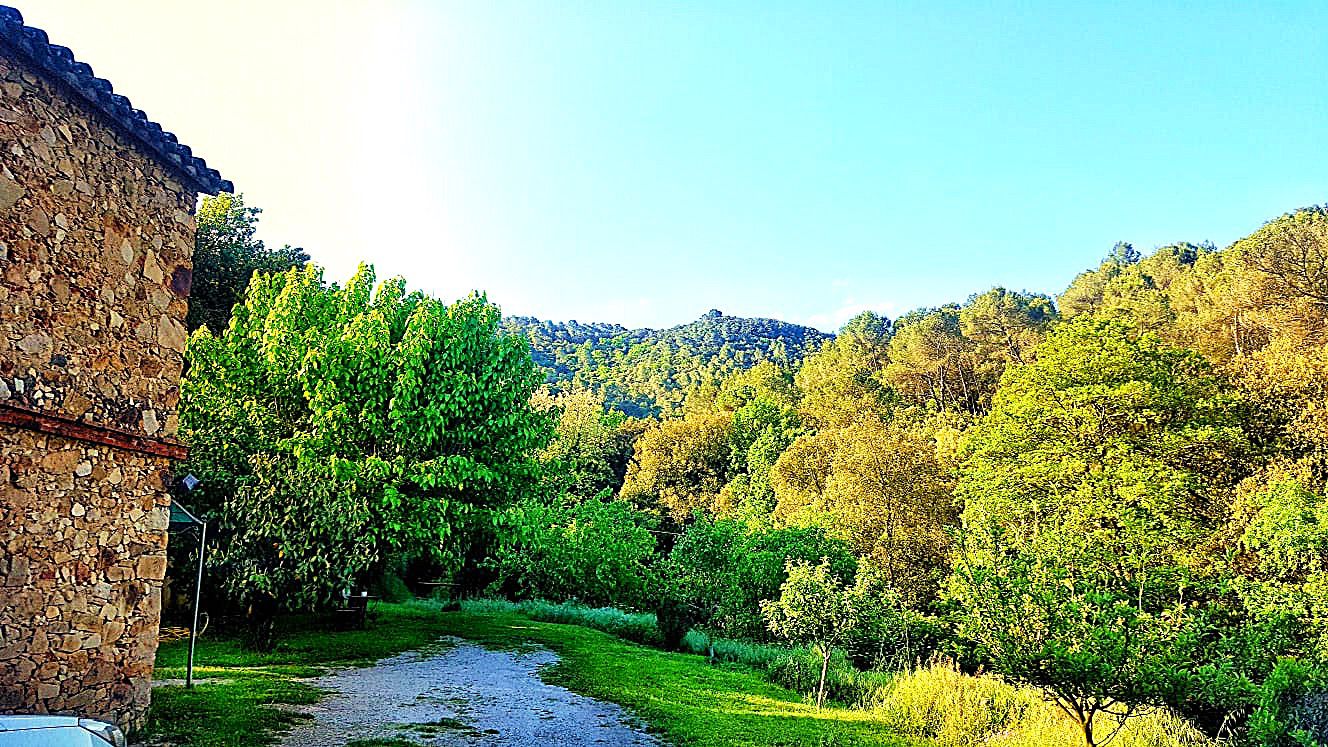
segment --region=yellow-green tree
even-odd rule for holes
[[[824,344],[817,353],[805,358],[794,379],[801,395],[800,410],[806,425],[823,428],[838,427],[847,424],[865,412],[883,413],[889,408],[892,396],[882,377],[886,364],[891,331],[890,321],[871,312],[865,312],[848,323],[837,338]]]
[[[844,539],[859,557],[870,557],[883,582],[917,607],[930,600],[942,576],[950,546],[948,531],[957,524],[958,510],[951,495],[954,474],[939,459],[935,435],[936,423],[916,422],[902,413],[887,421],[870,415],[846,427],[801,437],[777,461],[771,475],[779,501],[777,514],[785,524],[825,526],[833,536]]]
[[[621,487],[634,436],[626,417],[618,411],[606,409],[603,396],[588,389],[576,388],[556,395],[543,386],[531,400],[536,410],[547,413],[556,418],[553,438],[539,454],[545,483],[557,494],[583,499],[614,493]]]
[[[982,407],[983,389],[976,372],[973,343],[961,333],[958,306],[950,305],[941,308],[916,311],[897,319],[887,353],[888,363],[883,373],[885,381],[904,402],[944,410],[951,409],[974,412]]]
[[[1139,707],[1206,697],[1189,675],[1205,664],[1205,645],[1218,637],[1208,606],[1218,593],[1205,585],[1209,560],[1202,551],[1222,528],[1247,447],[1238,399],[1196,354],[1167,346],[1152,334],[1141,335],[1123,323],[1086,318],[1060,325],[1041,346],[1035,363],[1008,369],[989,414],[966,434],[957,493],[964,501],[963,540],[948,593],[963,611],[959,627],[986,660],[1005,674],[1045,689],[1079,726],[1089,747],[1105,740],[1095,730],[1097,713],[1132,716]]]
[[[713,513],[717,510],[721,491],[734,475],[733,425],[732,416],[727,413],[701,413],[674,420],[664,420],[642,434],[635,444],[635,455],[628,469],[620,497],[643,509],[662,510],[681,523],[697,511]]]

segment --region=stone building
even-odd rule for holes
[[[142,725],[149,701],[165,556],[172,461],[185,455],[175,437],[197,195],[231,190],[232,186],[65,49],[50,43],[41,30],[25,26],[17,10],[0,5],[0,712],[75,713],[103,718],[132,729]]]

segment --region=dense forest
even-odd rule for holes
[[[548,372],[548,380],[555,390],[588,389],[602,395],[610,407],[637,418],[676,412],[690,389],[716,385],[726,376],[768,360],[792,368],[830,336],[815,329],[771,319],[732,317],[713,309],[696,321],[664,330],[628,329],[615,324],[543,321],[529,317],[507,317],[503,323],[504,330],[527,337],[535,362]]]
[[[193,449],[188,468],[204,481],[196,499],[225,538],[208,571],[224,585],[216,604],[247,612],[261,646],[278,611],[319,608],[353,583],[392,587],[440,579],[459,594],[566,600],[654,613],[660,645],[677,648],[691,630],[721,639],[784,643],[816,653],[809,680],[798,662],[771,663],[771,674],[806,683],[816,699],[855,700],[852,671],[904,672],[941,658],[963,672],[991,671],[1043,693],[1088,746],[1104,744],[1160,710],[1181,716],[1199,741],[1137,741],[1129,743],[1307,745],[1328,732],[1324,695],[1328,632],[1328,210],[1314,206],[1279,217],[1226,248],[1180,243],[1144,254],[1122,242],[1057,296],[998,288],[892,319],[866,311],[830,338],[803,327],[712,314],[664,332],[506,318],[481,294],[448,305],[362,271],[343,286],[328,283],[314,265],[255,276],[225,329],[200,329],[191,340],[180,424]]]

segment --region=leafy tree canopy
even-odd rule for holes
[[[309,261],[309,256],[301,249],[287,245],[279,249],[271,249],[255,236],[261,209],[246,206],[242,195],[222,194],[204,197],[197,213],[190,308],[186,323],[190,331],[206,325],[218,335],[226,329],[233,307],[243,299],[247,285],[255,272],[283,272],[289,268],[302,266]]]

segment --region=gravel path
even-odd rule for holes
[[[661,743],[629,718],[619,706],[584,697],[541,681],[536,670],[558,660],[547,650],[519,653],[487,650],[459,639],[446,638],[436,646],[382,660],[371,667],[342,669],[308,682],[333,692],[315,706],[299,709],[310,712],[314,719],[295,728],[282,742],[283,747],[342,747],[350,740],[375,738],[408,740],[422,745],[484,747],[643,745],[658,747]]]

